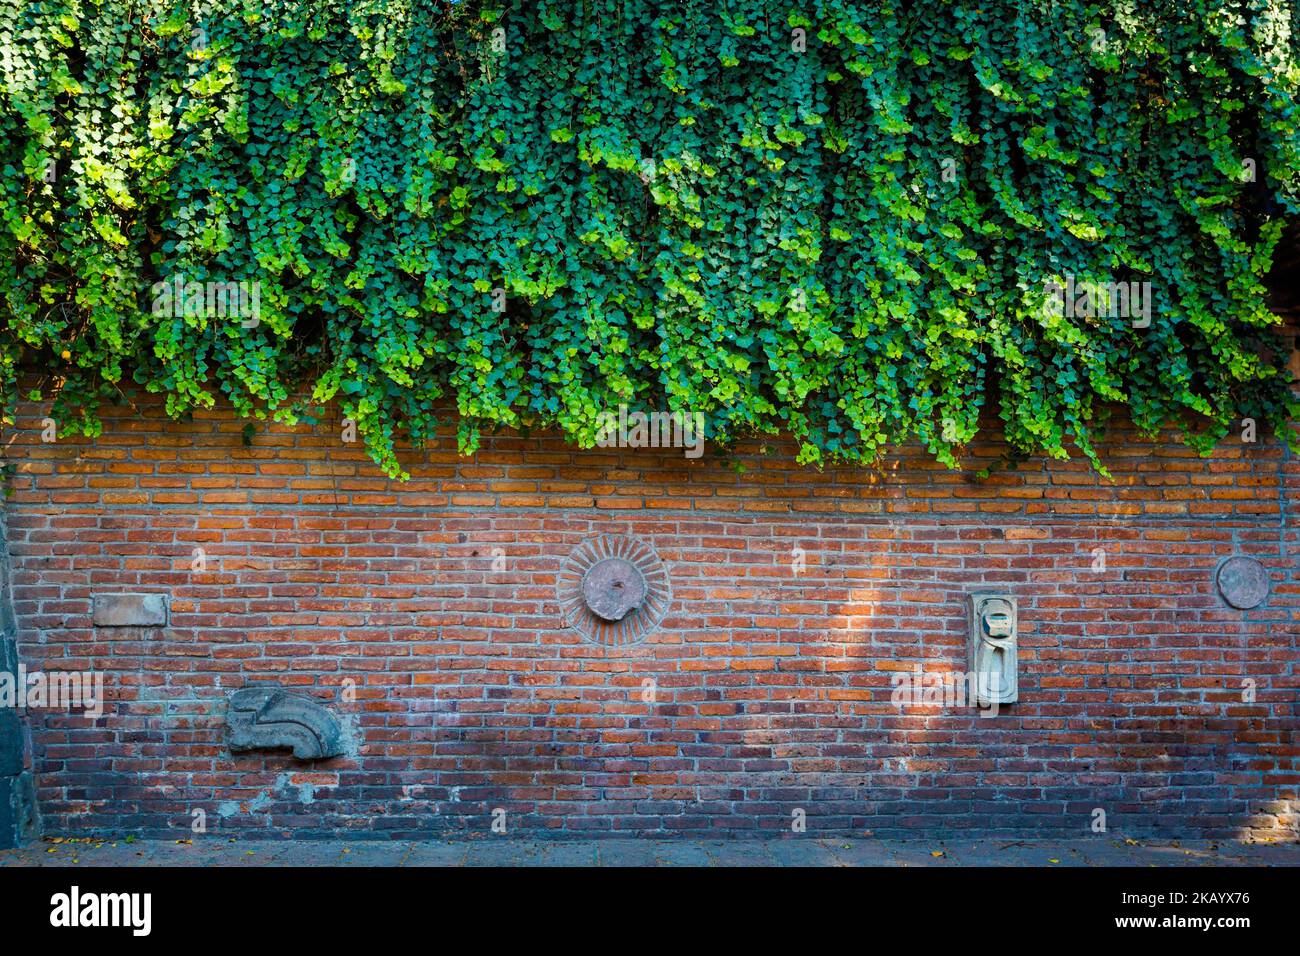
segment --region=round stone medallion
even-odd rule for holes
[[[591,566],[583,576],[582,587],[583,599],[589,610],[604,621],[618,622],[640,606],[646,595],[645,580],[639,569],[631,562],[619,557],[607,557]]]
[[[585,640],[604,646],[626,646],[644,641],[660,623],[672,601],[667,571],[651,546],[634,538],[620,535],[602,535],[579,545],[566,560],[560,572],[557,587],[558,596],[565,619]]]
[[[1228,559],[1220,565],[1216,574],[1216,585],[1221,595],[1230,606],[1239,609],[1251,609],[1261,605],[1268,595],[1270,585],[1268,571],[1257,559],[1241,556],[1236,556]]]

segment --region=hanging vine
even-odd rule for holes
[[[872,462],[888,445],[917,439],[947,465],[992,417],[1012,453],[1091,457],[1108,408],[1121,405],[1144,431],[1177,425],[1190,445],[1205,452],[1247,416],[1288,436],[1297,409],[1262,279],[1300,193],[1300,14],[1279,0],[1143,2],[608,0],[513,2],[0,0],[0,398],[46,401],[64,426],[95,435],[99,409],[138,388],[162,394],[174,416],[226,400],[245,418],[295,421],[336,399],[384,471],[401,475],[396,446],[430,440],[442,409],[456,409],[462,450],[473,451],[484,428],[549,426],[588,447],[609,408],[700,410],[715,442],[752,432],[793,434],[803,461]],[[31,369],[45,376],[35,394],[18,394]]]

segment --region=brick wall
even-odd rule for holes
[[[387,481],[330,421],[315,427],[259,429],[246,445],[239,421],[215,412],[178,425],[150,405],[107,419],[102,437],[41,442],[40,408],[27,407],[5,440],[16,471],[7,507],[19,649],[28,669],[102,670],[111,699],[100,719],[38,709],[27,714],[46,832],[187,837],[198,809],[211,833],[269,835],[489,833],[494,809],[505,809],[507,830],[569,834],[790,831],[794,811],[804,811],[808,834],[990,831],[1088,834],[1100,808],[1111,832],[1297,836],[1300,587],[1295,509],[1300,467],[1275,441],[1225,444],[1211,460],[1121,431],[1106,452],[1115,481],[1098,478],[1084,462],[1032,462],[980,482],[971,476],[997,449],[972,448],[972,471],[950,472],[908,448],[878,471],[800,468],[779,440],[689,462],[679,451],[581,451],[550,436],[494,437],[473,459],[458,458],[450,432],[428,453],[408,455],[409,483]],[[670,571],[674,601],[656,634],[630,649],[593,646],[566,625],[556,598],[557,570],[577,544],[606,531],[649,541]],[[1020,602],[1020,702],[988,719],[969,707],[900,708],[890,700],[895,673],[966,669],[966,593],[1006,590]],[[309,766],[282,752],[231,755],[223,716],[231,691],[271,679],[332,704],[344,722],[349,753]],[[167,628],[93,628],[91,595],[108,592],[170,593]],[[1249,612],[1227,607],[1212,584],[1217,563],[1234,553],[1258,557],[1272,574],[1270,599]]]

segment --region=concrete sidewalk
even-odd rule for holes
[[[928,840],[796,838],[762,840],[608,839],[578,841],[534,840],[506,836],[448,841],[273,841],[206,837],[182,842],[54,838],[0,853],[0,867],[45,866],[63,867],[206,866],[714,866],[1037,866],[1048,867],[1159,866],[1300,866],[1300,843],[1248,843],[1196,840],[1128,840],[1110,835],[1069,840],[997,838]]]

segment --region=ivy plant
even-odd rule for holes
[[[1289,0],[870,0],[463,0],[152,0],[0,0],[0,401],[41,400],[64,426],[94,436],[102,409],[139,389],[163,395],[173,416],[227,402],[246,420],[298,421],[335,401],[385,472],[402,476],[398,447],[423,444],[454,410],[461,450],[471,453],[485,429],[550,427],[589,447],[610,408],[702,411],[712,441],[760,432],[793,435],[802,461],[874,462],[891,444],[917,440],[947,466],[990,421],[1012,455],[1086,456],[1104,471],[1096,446],[1110,409],[1121,408],[1145,432],[1170,428],[1203,453],[1248,417],[1288,437],[1297,406],[1263,280],[1300,197],[1300,14]]]

